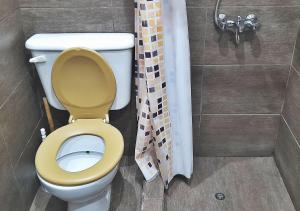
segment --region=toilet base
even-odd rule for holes
[[[82,202],[69,202],[68,205],[68,211],[108,211],[110,206],[111,190],[111,185],[109,185],[106,189],[101,192],[98,196],[89,200]]]

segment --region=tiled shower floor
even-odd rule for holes
[[[207,211],[293,211],[295,210],[280,175],[273,158],[269,157],[256,157],[248,158],[244,157],[224,158],[195,158],[194,163],[194,172],[192,180],[187,184],[177,177],[165,195],[165,209],[168,211],[180,211],[187,210],[192,211],[196,210]],[[225,200],[221,201],[215,199],[215,193],[225,193]]]
[[[251,157],[253,158],[242,157],[228,158],[217,157],[213,158],[194,158],[194,172],[193,177],[188,183],[178,176],[174,179],[164,197],[164,206],[166,211],[251,211],[295,211],[290,198],[284,185],[273,158],[269,157]],[[132,159],[125,159],[122,164],[113,184],[111,210],[130,211],[141,210],[142,198],[143,193],[142,189],[143,177]],[[66,203],[59,200],[39,190],[32,207],[31,211],[62,211],[67,209]],[[219,201],[215,199],[215,193],[220,192],[225,194],[225,200]],[[156,207],[153,203],[152,207]],[[146,210],[151,211],[151,208]]]

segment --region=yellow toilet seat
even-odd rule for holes
[[[114,127],[109,124],[104,123],[102,120],[96,119],[80,119],[73,123],[60,128],[49,134],[45,141],[40,146],[36,154],[35,163],[38,174],[47,181],[54,184],[66,186],[72,186],[81,185],[93,182],[103,177],[115,168],[118,164],[122,156],[124,148],[124,144],[122,134]],[[78,172],[68,172],[59,167],[57,160],[57,154],[60,148],[67,139],[74,136],[84,135],[86,134],[93,135],[101,137],[104,141],[105,149],[102,159],[92,167]]]
[[[52,73],[52,82],[53,88],[58,99],[73,117],[73,123],[60,128],[51,133],[40,146],[36,154],[35,163],[36,169],[38,173],[42,178],[51,183],[64,186],[70,186],[83,185],[97,180],[103,177],[111,171],[118,165],[124,150],[124,144],[122,135],[116,128],[105,122],[106,116],[115,98],[116,92],[116,83],[114,75],[110,67],[102,56],[94,51],[82,48],[72,48],[62,52],[58,57],[53,66]],[[74,136],[80,135],[93,135],[101,137],[104,140],[105,148],[104,154],[101,160],[93,166],[84,170],[77,172],[68,172],[59,167],[57,160],[57,154],[65,141]]]

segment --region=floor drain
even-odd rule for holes
[[[216,193],[215,196],[216,199],[219,200],[224,200],[225,199],[225,195],[222,193]]]

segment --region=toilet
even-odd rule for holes
[[[108,112],[112,109],[116,110],[125,107],[130,101],[131,68],[132,50],[134,43],[134,38],[132,34],[110,34],[92,33],[86,34],[70,33],[68,34],[36,34],[26,41],[26,48],[31,50],[33,58],[29,61],[35,64],[37,70],[50,105],[61,110],[66,109],[70,114],[69,124],[57,129],[46,137],[40,146],[36,154],[35,163],[37,175],[44,189],[59,198],[68,202],[68,210],[77,211],[109,210],[111,187],[111,183],[117,171],[124,149],[124,138],[118,129],[109,124]]]

